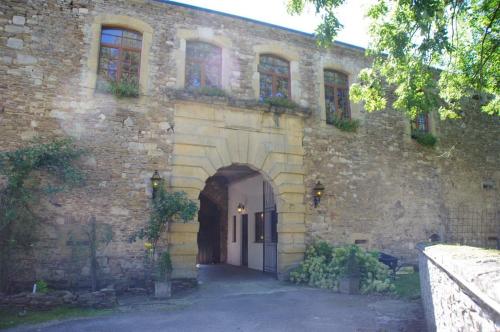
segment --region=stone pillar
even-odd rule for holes
[[[197,235],[199,227],[199,223],[196,221],[191,221],[186,223],[180,222],[174,222],[169,224],[168,241],[170,254],[172,259],[173,269],[172,278],[197,278],[196,259],[198,250],[197,245]]]

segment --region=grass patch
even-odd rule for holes
[[[93,317],[107,315],[116,311],[113,309],[95,309],[73,308],[60,307],[45,311],[39,311],[27,310],[26,315],[20,316],[17,314],[22,310],[12,310],[0,309],[0,329],[4,329],[23,324],[35,324],[55,320],[59,320],[71,318]]]
[[[110,81],[108,91],[112,94],[119,98],[123,98],[128,97],[135,98],[139,96],[139,85],[137,81],[132,79],[122,79],[118,81]]]
[[[294,109],[299,108],[299,105],[293,101],[287,98],[283,97],[268,97],[263,99],[263,102],[271,106],[278,107],[282,107],[290,109]]]
[[[418,272],[413,272],[413,273],[397,275],[395,281],[394,280],[395,289],[394,293],[399,297],[407,299],[416,299],[420,298],[420,281]]]
[[[195,94],[207,96],[220,97],[224,97],[226,96],[226,92],[224,90],[217,87],[200,87],[202,88],[192,89],[191,89]]]
[[[343,131],[348,132],[356,132],[359,126],[359,120],[355,119],[349,119],[343,118],[336,116],[332,116],[327,119],[327,123],[334,125],[334,126]]]

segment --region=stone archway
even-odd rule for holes
[[[277,211],[280,217],[278,229],[279,238],[278,253],[278,277],[284,278],[290,268],[303,259],[305,248],[305,195],[302,139],[303,135],[303,119],[295,115],[281,114],[278,122],[274,113],[185,101],[178,101],[175,107],[175,137],[170,185],[175,190],[185,191],[191,199],[197,200],[208,178],[214,175],[218,169],[235,164],[246,165],[262,174],[267,181],[272,184],[276,199]],[[174,223],[170,225],[168,240],[174,266],[173,278],[196,278],[196,267],[198,222],[194,220],[187,223]]]

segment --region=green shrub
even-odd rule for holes
[[[139,97],[139,85],[136,79],[123,78],[117,81],[110,80],[108,83],[107,92],[112,94],[119,98],[128,97]]]
[[[299,107],[300,106],[293,101],[285,97],[281,97],[277,96],[278,97],[268,97],[263,99],[263,102],[271,106],[288,108],[291,109],[295,109]]]
[[[226,92],[224,90],[217,87],[202,87],[200,88],[194,88],[190,89],[194,94],[208,96],[220,97],[224,97],[226,96]]]
[[[417,142],[423,146],[432,147],[437,143],[437,138],[433,135],[430,133],[416,130],[412,132],[412,138],[416,139]]]
[[[46,293],[49,291],[48,284],[43,280],[37,280],[35,284],[36,284],[36,292],[39,293],[45,294]]]
[[[375,292],[380,293],[392,291],[394,286],[391,280],[388,267],[378,261],[378,252],[367,252],[355,245],[350,245],[334,247],[323,241],[310,245],[306,251],[305,260],[301,263],[299,267],[290,273],[290,280],[298,284],[302,283],[315,287],[338,290],[340,278],[347,275],[349,271],[349,256],[353,253],[360,271],[361,293],[368,293]]]
[[[339,129],[343,131],[350,132],[356,132],[359,126],[359,120],[342,118],[337,116],[332,116],[328,118],[328,123],[333,125]]]

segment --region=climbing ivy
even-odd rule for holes
[[[0,256],[2,263],[0,267],[0,290],[6,290],[9,285],[9,271],[16,260],[10,259],[14,249],[28,249],[36,240],[36,227],[40,220],[34,210],[36,204],[42,196],[49,195],[69,188],[73,186],[83,184],[84,180],[84,173],[72,163],[85,152],[81,149],[76,147],[70,139],[58,139],[47,143],[42,143],[37,140],[30,142],[27,146],[11,151],[0,152]]]

